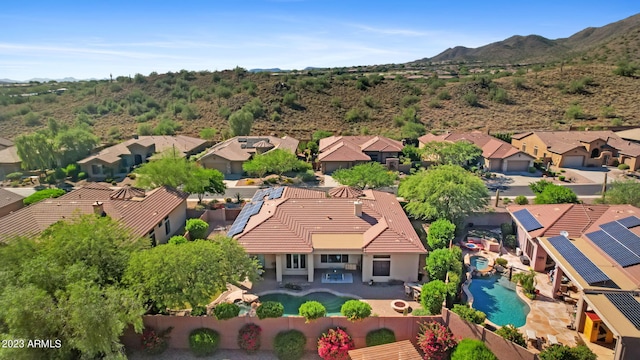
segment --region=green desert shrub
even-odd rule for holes
[[[346,317],[350,321],[356,321],[361,320],[370,316],[372,308],[369,304],[359,300],[348,300],[342,305],[341,310],[341,314]]]
[[[189,235],[192,240],[199,239],[205,239],[209,227],[208,223],[203,220],[199,219],[188,219],[186,222],[185,230],[189,232]]]
[[[478,107],[480,105],[479,102],[478,96],[474,93],[472,92],[467,92],[463,97],[463,99],[467,105],[474,107]]]
[[[284,307],[281,302],[270,301],[266,301],[259,306],[256,310],[256,314],[259,319],[272,318],[277,318],[283,316],[284,312]]]
[[[220,336],[218,332],[214,330],[207,328],[200,328],[192,331],[189,336],[189,345],[190,349],[195,356],[200,357],[208,356],[213,354],[218,348],[220,340]]]
[[[382,329],[373,330],[366,334],[366,346],[374,346],[386,344],[395,342],[396,340],[395,334],[392,330],[385,328],[380,328]]]
[[[221,303],[214,308],[214,313],[217,319],[221,320],[225,320],[233,318],[238,316],[240,311],[239,306],[233,303]]]
[[[512,249],[516,247],[517,245],[517,240],[515,235],[508,235],[504,238],[503,242],[504,246]]]
[[[273,348],[276,355],[280,360],[298,360],[303,357],[306,343],[307,340],[305,335],[301,332],[297,330],[291,330],[278,333],[274,339]]]
[[[627,164],[622,163],[624,164],[619,164],[618,167],[619,170],[629,170],[630,168],[631,167]]]
[[[419,309],[415,309],[410,313],[414,316],[430,316],[431,314],[429,310],[422,308],[417,308]]]
[[[23,175],[23,173],[21,172],[14,172],[5,176],[6,179],[10,181],[15,181],[20,180]]]
[[[523,335],[517,328],[510,324],[509,324],[502,327],[495,332],[505,339],[517,344],[523,347],[526,347],[526,343],[525,339]]]
[[[477,324],[483,324],[486,318],[486,314],[483,312],[472,308],[467,305],[455,304],[452,311],[458,315],[464,320]]]
[[[300,306],[299,311],[299,315],[305,317],[307,323],[322,317],[326,316],[326,309],[324,305],[317,301],[307,301]]]
[[[595,360],[597,357],[589,348],[584,345],[581,345],[571,348],[565,345],[552,345],[540,352],[538,356],[539,360]]]
[[[527,205],[529,202],[528,198],[526,196],[522,195],[518,195],[514,200],[515,203],[519,205]]]
[[[451,360],[497,360],[497,358],[487,347],[482,341],[468,338],[465,338],[460,341],[451,355]]]
[[[187,243],[188,241],[185,237],[180,235],[176,235],[171,237],[168,242],[169,244],[176,245]]]
[[[500,257],[498,258],[496,258],[495,261],[496,264],[504,267],[508,264],[508,260],[504,258]]]
[[[23,199],[23,205],[30,205],[49,198],[56,198],[65,194],[66,193],[63,189],[52,188],[40,190],[29,196]]]

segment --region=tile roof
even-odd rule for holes
[[[269,148],[265,145],[272,145],[273,149],[284,149],[296,153],[299,141],[297,139],[287,136],[280,138],[272,136],[237,136],[219,143],[215,145],[210,149],[200,159],[206,158],[210,156],[215,155],[230,161],[245,161],[251,158],[252,155],[256,153],[256,147],[263,148]]]
[[[534,135],[538,136],[543,143],[546,144],[548,150],[554,153],[562,154],[579,147],[584,147],[584,143],[589,143],[595,140],[600,139],[608,142],[606,143],[621,152],[621,153],[635,157],[640,155],[640,145],[623,139],[618,135],[612,131],[539,131],[522,134],[513,138],[523,139],[529,136]]]
[[[20,195],[11,191],[1,188],[0,189],[0,208],[4,208],[2,207],[13,204],[16,202],[21,201],[23,200],[23,196]]]
[[[306,193],[300,193],[298,189],[286,188],[281,198],[264,201],[259,213],[250,217],[242,233],[234,236],[249,253],[288,253],[292,252],[309,253],[313,251],[312,236],[317,235],[336,235],[361,236],[361,248],[364,253],[426,253],[425,249],[395,196],[387,193],[371,190],[363,191],[364,196],[358,199],[362,204],[362,216],[355,215],[354,198],[327,198],[327,193],[304,189]],[[294,197],[293,194],[305,196]]]
[[[339,198],[357,198],[363,195],[362,191],[352,187],[348,186],[340,186],[335,188],[334,188],[329,191],[328,194],[330,197]]]
[[[15,146],[11,146],[4,149],[0,150],[0,163],[3,164],[16,164],[21,163],[21,160],[17,153],[17,149]]]
[[[120,221],[131,230],[134,235],[144,236],[159,222],[176,208],[186,201],[188,194],[169,187],[161,187],[148,192],[143,198],[125,200],[111,197],[114,191],[105,186],[97,184],[91,184],[66,194],[58,198],[45,200],[19,210],[0,219],[0,242],[18,235],[31,235],[39,233],[55,222],[78,215],[94,213],[94,204],[98,201],[103,203],[104,213],[112,218]]]
[[[640,128],[633,128],[635,129],[630,129],[616,132],[616,135],[623,139],[635,141],[640,141]]]
[[[118,163],[123,155],[131,155],[130,147],[137,145],[144,147],[155,145],[155,152],[160,153],[173,147],[183,154],[189,153],[206,144],[206,140],[180,135],[174,136],[141,136],[137,139],[131,139],[104,149],[97,153],[78,161],[79,164],[84,164],[94,160],[98,160],[108,164]]]
[[[0,137],[0,147],[4,148],[9,147],[14,145],[14,144],[11,140],[4,138]]]
[[[363,153],[359,147],[351,143],[343,141],[332,144],[332,146],[328,148],[321,152],[318,156],[318,161],[371,161],[371,158],[367,154]]]
[[[333,145],[339,142],[344,142],[353,145],[363,151],[394,152],[401,152],[403,147],[402,142],[384,137],[380,136],[332,136],[325,138],[319,140],[319,151],[323,152]]]
[[[453,142],[465,140],[473,143],[477,146],[482,149],[482,156],[487,159],[504,159],[519,153],[533,159],[535,158],[523,152],[522,152],[510,144],[485,133],[474,131],[475,132],[461,133],[450,133],[439,135],[427,134],[419,138],[419,140],[422,144],[432,141],[444,141]]]

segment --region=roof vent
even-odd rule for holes
[[[567,238],[569,237],[569,233],[566,231],[564,230],[560,232],[560,236],[561,235]]]

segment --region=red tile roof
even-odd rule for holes
[[[595,140],[600,139],[607,141],[607,144],[616,149],[621,153],[635,157],[640,155],[640,145],[623,139],[618,135],[612,131],[537,131],[517,135],[513,138],[523,139],[529,136],[536,135],[546,145],[548,150],[554,153],[563,154],[576,148],[583,147],[585,143],[589,143]]]
[[[45,200],[19,210],[0,219],[0,242],[19,235],[31,235],[39,233],[55,222],[82,214],[90,214],[95,212],[93,204],[98,201],[103,203],[103,210],[108,216],[120,221],[131,230],[134,235],[143,236],[153,229],[155,225],[179,206],[186,201],[188,194],[169,187],[161,187],[148,192],[143,198],[126,200],[118,198],[112,199],[114,191],[104,185],[92,184],[66,194],[58,198]]]
[[[361,151],[361,149],[353,144],[346,142],[342,141],[332,145],[331,147],[322,152],[318,156],[318,160],[327,162],[328,161],[371,161],[370,157]]]
[[[297,139],[287,136],[280,138],[272,136],[237,136],[219,143],[215,145],[210,149],[199,159],[204,159],[210,156],[215,155],[230,161],[245,161],[251,158],[252,155],[256,153],[256,148],[265,149],[269,148],[289,150],[295,154],[299,143]]]
[[[0,209],[4,207],[16,203],[14,202],[19,202],[23,200],[23,196],[20,195],[11,191],[1,188],[0,189]]]
[[[466,140],[473,143],[477,146],[482,149],[482,156],[487,159],[504,159],[519,153],[532,159],[534,159],[534,157],[520,151],[510,144],[485,133],[477,132],[471,132],[469,133],[450,133],[439,135],[427,134],[419,138],[419,142],[425,144],[432,141],[440,141],[454,142]]]
[[[363,152],[401,152],[403,147],[402,142],[384,137],[380,136],[332,136],[319,140],[319,154],[318,159],[322,161],[371,161],[370,157]]]
[[[362,216],[355,215],[354,198],[327,198],[324,192],[308,190],[307,197],[292,197],[291,188],[287,188],[280,199],[266,200],[259,213],[250,218],[243,232],[233,237],[250,253],[311,253],[313,249],[312,238],[314,234],[331,234],[337,237],[343,234],[362,235],[362,251],[366,253],[426,253],[425,249],[395,196],[387,193],[371,190],[363,191],[364,196],[358,199],[362,204]]]

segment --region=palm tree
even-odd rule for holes
[[[535,297],[535,287],[537,283],[536,277],[537,273],[532,269],[527,272],[521,272],[513,275],[512,280],[521,286],[525,295],[531,298]]]

